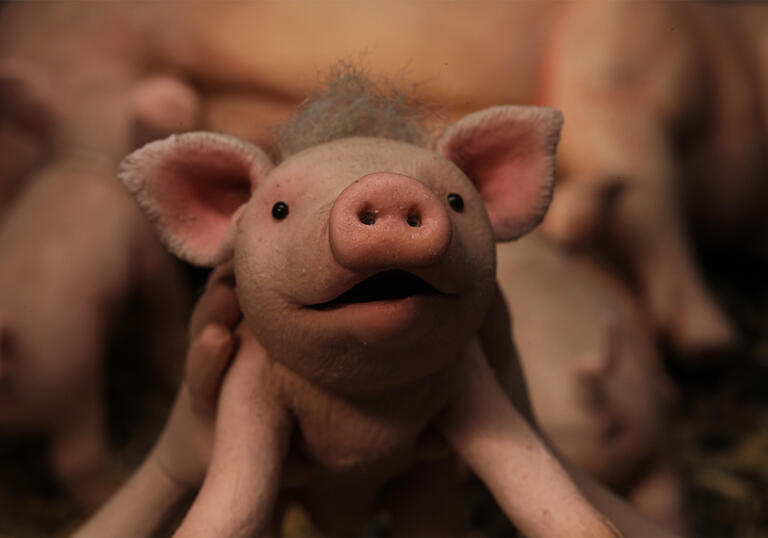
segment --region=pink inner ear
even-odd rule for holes
[[[185,244],[195,244],[195,248],[210,252],[215,251],[228,226],[231,215],[250,197],[249,164],[220,151],[215,148],[202,151],[183,151],[163,167],[164,180],[156,184],[155,191],[157,198],[166,200],[165,207],[155,207],[164,212],[166,226],[175,230]]]
[[[252,186],[272,166],[267,157],[259,148],[230,137],[209,133],[187,133],[150,144],[130,155],[121,166],[120,177],[135,195],[141,206],[155,224],[164,242],[173,253],[186,260],[199,265],[213,265],[220,261],[217,254],[228,251],[220,245],[226,236],[231,218],[238,208],[248,201]]]
[[[551,200],[554,177],[555,149],[563,119],[559,111],[550,108],[508,106],[488,109],[471,114],[450,127],[437,143],[436,149],[459,166],[475,184],[485,203],[497,240],[504,241],[520,237],[536,226],[543,217]]]

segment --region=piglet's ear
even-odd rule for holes
[[[221,262],[229,251],[227,243],[233,236],[228,230],[238,209],[249,200],[251,191],[259,181],[273,166],[270,160],[260,148],[233,137],[207,132],[193,132],[174,136],[148,144],[125,158],[120,165],[119,176],[134,196],[159,233],[161,239],[171,252],[183,259],[196,265],[211,266]]]
[[[479,111],[462,118],[447,129],[436,141],[436,151],[452,161],[464,171],[473,182],[483,197],[497,241],[510,241],[523,235],[535,227],[542,219],[551,200],[554,180],[555,150],[562,124],[562,115],[558,110],[544,107],[500,106]]]

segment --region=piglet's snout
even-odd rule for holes
[[[411,177],[393,173],[374,173],[362,177],[345,189],[337,199],[330,213],[330,244],[335,259],[346,268],[356,271],[427,266],[436,262],[447,252],[452,236],[451,223],[444,205],[426,186]]]

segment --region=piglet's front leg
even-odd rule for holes
[[[469,347],[461,368],[457,370],[458,393],[440,423],[446,439],[489,488],[503,510],[526,536],[570,536],[615,537],[620,535],[614,526],[588,502],[544,442],[511,403],[498,383],[476,339]]]
[[[279,488],[282,465],[289,442],[292,422],[286,409],[278,400],[273,384],[268,383],[270,364],[262,347],[244,328],[238,331],[241,344],[221,389],[211,462],[203,486],[175,536],[253,536],[262,534],[269,520]]]

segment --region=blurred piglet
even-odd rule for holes
[[[53,54],[50,42],[40,43],[9,24],[16,10],[5,12],[0,52],[0,142],[0,196],[0,429],[5,433],[43,434],[49,440],[52,470],[78,502],[91,507],[101,502],[113,487],[115,477],[108,472],[105,395],[106,348],[115,329],[126,326],[125,311],[136,313],[148,357],[167,374],[173,372],[184,339],[187,298],[177,264],[163,249],[130,196],[113,178],[122,155],[151,139],[196,126],[199,106],[197,94],[180,81],[165,75],[144,75],[136,63],[117,60],[124,35],[105,43],[99,24],[108,20],[82,19],[83,33],[70,32],[55,25],[57,6],[30,19],[63,39],[56,44],[81,55]]]
[[[242,347],[229,378],[248,378],[249,412],[219,415],[211,464],[201,490],[178,534],[253,534],[266,531],[280,491],[301,500],[319,527],[333,535],[354,533],[384,504],[392,511],[393,535],[460,534],[454,512],[443,505],[445,495],[428,493],[439,483],[455,492],[456,466],[451,454],[457,453],[489,486],[507,515],[528,535],[616,535],[612,525],[590,504],[518,409],[524,393],[506,397],[477,339],[497,295],[494,241],[514,240],[539,223],[550,200],[560,113],[547,108],[497,107],[472,114],[452,125],[438,141],[435,152],[423,148],[419,128],[410,120],[419,110],[408,107],[399,95],[382,95],[357,73],[341,72],[327,93],[313,100],[283,131],[280,163],[275,163],[259,148],[236,138],[205,132],[189,133],[149,144],[124,160],[120,175],[173,253],[193,263],[210,266],[233,258],[237,295],[244,314],[244,328],[257,338]],[[416,512],[407,499],[425,499]]]
[[[765,214],[768,209],[768,123],[765,111],[768,93],[765,42],[768,14],[765,6],[711,3],[627,2],[611,3],[598,0],[571,4],[553,36],[553,54],[549,69],[545,102],[557,105],[568,119],[559,153],[561,165],[558,192],[541,230],[550,238],[570,247],[590,242],[607,246],[631,272],[654,325],[686,360],[716,356],[734,344],[736,331],[715,302],[696,259],[693,238],[701,245],[755,250],[765,259],[768,254]]]
[[[593,262],[567,254],[538,237],[528,237],[513,245],[501,245],[498,250],[498,278],[513,315],[513,333],[528,384],[534,413],[541,427],[551,441],[568,459],[629,499],[641,511],[668,528],[684,534],[686,529],[681,485],[675,473],[668,448],[668,414],[674,390],[663,369],[650,328],[627,291],[615,277]]]
[[[0,218],[9,211],[9,206],[39,168],[61,158],[62,151],[88,159],[116,160],[127,151],[156,137],[191,129],[199,118],[198,96],[178,80],[158,73],[172,71],[155,59],[151,39],[156,33],[154,24],[162,25],[163,8],[128,9],[116,4],[96,6],[86,10],[75,3],[62,2],[57,4],[35,5],[11,4],[3,6],[0,18]]]

